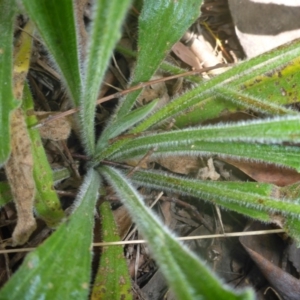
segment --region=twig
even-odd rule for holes
[[[284,233],[286,232],[282,229],[274,229],[270,230],[264,230],[256,231],[242,232],[228,233],[220,234],[206,235],[198,236],[178,237],[177,240],[184,241],[189,240],[210,239],[220,238],[245,236],[260,235],[271,234],[280,233]],[[125,241],[109,242],[93,243],[92,246],[94,247],[115,246],[119,245],[138,244],[143,244],[148,242],[144,240],[132,240],[130,241]],[[31,248],[11,249],[0,250],[0,254],[11,253],[25,252],[29,252],[35,250],[36,246]]]
[[[124,96],[132,92],[146,87],[150,85],[155,84],[166,81],[175,79],[186,76],[199,74],[210,71],[215,69],[227,67],[232,66],[232,64],[217,64],[215,66],[187,72],[180,74],[162,78],[157,79],[146,82],[142,82],[135,86],[131,87],[126,90],[119,92],[113,94],[102,98],[98,99],[95,104],[98,105],[102,103],[106,102],[115,98],[119,98]],[[53,116],[51,116],[41,121],[36,125],[35,125],[31,128],[39,128],[47,124],[56,120],[73,114],[80,111],[80,107],[77,107]]]

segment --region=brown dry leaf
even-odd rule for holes
[[[278,186],[285,186],[290,185],[296,182],[300,181],[300,174],[294,170],[281,167],[273,165],[257,162],[238,161],[230,158],[222,159],[223,160],[239,169],[246,174],[255,180],[259,182],[269,183],[274,184]]]
[[[248,236],[240,237],[239,239],[243,246],[269,282],[280,295],[282,299],[291,300],[298,300],[300,293],[300,281],[288,273],[279,268],[281,259],[280,256],[283,250],[282,244],[279,238],[275,235],[269,235],[263,236],[258,235],[256,236]],[[270,226],[255,222],[246,230],[265,230],[270,229]]]
[[[157,158],[153,160],[165,168],[168,169],[173,172],[186,175],[189,174],[197,174],[199,169],[201,165],[198,158],[197,157],[181,156],[176,156],[174,157],[170,156],[172,157],[167,157]]]
[[[71,121],[68,117],[64,117],[62,118],[56,119],[48,123],[47,123],[41,127],[39,127],[39,131],[42,138],[47,139],[53,140],[54,141],[65,140],[69,137],[71,130],[72,124],[71,126]],[[47,118],[55,115],[61,113],[59,112],[52,112],[36,111],[34,113],[40,121],[47,119]]]
[[[187,175],[196,175],[196,177],[202,180],[210,179],[213,180],[217,180],[220,178],[220,174],[217,173],[214,166],[212,158],[209,158],[207,162],[207,167],[201,168],[201,163],[198,157],[188,156],[172,156],[170,157],[156,158],[150,161],[154,161],[162,166],[175,173]]]
[[[128,212],[124,206],[122,204],[122,206],[115,210],[113,212],[114,217],[118,227],[119,233],[121,239],[124,239],[130,228],[132,224],[132,221],[130,216]]]
[[[28,134],[23,111],[19,108],[13,112],[11,116],[11,155],[5,167],[7,177],[9,182],[16,207],[18,217],[17,224],[12,235],[13,241],[13,245],[21,245],[25,243],[36,228],[36,221],[33,214],[33,208],[35,192],[35,183],[33,177],[33,159],[31,151],[31,141]]]
[[[35,182],[33,178],[33,158],[31,150],[31,141],[28,132],[24,114],[21,108],[17,108],[11,115],[10,121],[11,133],[11,154],[5,167],[7,177],[9,182],[16,207],[18,219],[12,237],[12,245],[21,245],[25,243],[36,228],[36,221],[33,214],[33,208],[35,193]],[[13,72],[14,88],[14,97],[20,101],[22,100],[24,84],[29,66],[32,40],[31,36],[34,30],[33,24],[29,21],[26,25],[17,45],[15,53],[15,59]]]
[[[180,42],[177,42],[172,48],[172,50],[176,55],[179,58],[188,65],[192,67],[194,69],[201,69],[202,67],[197,57],[195,57],[195,54],[186,46]]]
[[[139,103],[144,105],[156,99],[159,99],[157,106],[156,104],[156,109],[157,109],[163,106],[169,101],[170,97],[169,97],[167,88],[165,82],[159,82],[159,83],[149,85],[149,86],[145,87],[138,99]],[[151,78],[151,80],[153,80],[160,79],[164,77],[160,75],[156,75]]]

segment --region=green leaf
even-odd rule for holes
[[[299,224],[300,204],[298,200],[288,199],[278,199],[272,196],[276,187],[270,184],[266,184],[250,182],[228,182],[206,181],[191,179],[178,176],[155,171],[138,171],[133,174],[132,179],[136,184],[141,184],[155,189],[180,193],[215,203],[225,208],[233,210],[259,220],[271,222],[273,213],[276,217],[281,216],[286,220],[285,227],[296,240],[300,241],[299,231],[295,230]]]
[[[159,0],[161,1],[152,0],[144,1],[143,9],[139,18],[139,33],[138,48],[137,63],[131,83],[131,85],[135,85],[141,82],[150,80],[153,75],[174,44],[180,39],[189,27],[199,15],[202,0],[179,1]],[[129,112],[141,91],[141,90],[129,94],[122,102],[118,112],[118,116],[126,115]]]
[[[127,263],[124,255],[124,251],[122,245],[104,247],[101,254],[100,263],[93,287],[91,298],[92,300],[103,299],[116,299],[128,300],[132,299],[131,288],[131,279],[129,275]],[[117,227],[110,206],[108,202],[104,202],[100,207],[102,228],[103,242],[115,242],[120,240]]]
[[[0,207],[4,206],[4,205],[13,200],[12,193],[11,195],[11,190],[9,184],[6,182],[0,182]]]
[[[81,80],[79,62],[79,56],[77,43],[75,17],[72,0],[66,0],[62,1],[58,4],[56,1],[40,0],[22,0],[27,13],[35,24],[48,49],[53,57],[62,75],[68,91],[76,106],[79,106],[81,93]]]
[[[44,220],[49,227],[53,227],[57,226],[64,216],[64,213],[61,207],[60,201],[55,191],[54,186],[53,173],[48,161],[38,129],[34,129],[30,128],[38,123],[37,119],[33,113],[34,105],[28,85],[24,85],[23,103],[23,107],[26,117],[26,124],[27,124],[32,147],[32,153],[34,161],[33,168],[33,175],[36,186],[36,190],[35,209],[38,216]],[[31,115],[28,113],[31,112]]]
[[[276,70],[292,66],[292,68],[288,68],[289,72],[286,81],[292,81],[292,86],[296,87],[292,71],[297,74],[298,70],[297,60],[300,55],[300,45],[299,41],[295,41],[271,52],[262,55],[241,63],[229,70],[209,80],[204,82],[197,87],[189,91],[170,102],[164,107],[150,116],[135,128],[134,132],[140,132],[150,127],[177,115],[187,110],[191,110],[192,106],[201,103],[202,100],[214,106],[214,102],[209,102],[207,98],[211,98],[215,89],[224,86],[228,86],[243,91],[245,87],[250,88],[256,83],[260,83],[262,74],[267,78],[271,74],[279,74]],[[270,90],[278,85],[278,78],[276,78],[262,94],[263,87],[260,84],[253,96],[257,98],[268,99]],[[201,107],[199,114],[207,109],[205,102]],[[185,124],[190,123],[189,117],[187,112]],[[215,115],[211,114],[210,118],[219,116],[218,112]],[[271,103],[274,98],[278,98],[278,92],[272,99]],[[293,99],[297,99],[297,95],[293,94]],[[224,109],[226,109],[226,105],[223,105]],[[182,127],[184,122],[181,120]]]
[[[275,118],[267,120],[258,120],[246,122],[240,122],[232,124],[223,124],[219,125],[198,127],[172,131],[163,133],[150,134],[136,138],[126,143],[122,148],[111,155],[110,159],[123,160],[145,155],[149,150],[155,148],[154,155],[177,155],[181,154],[194,155],[206,154],[207,155],[217,154],[221,156],[236,156],[240,158],[255,159],[277,164],[283,165],[300,170],[300,166],[298,158],[299,154],[299,147],[272,145],[273,143],[292,142],[298,142],[300,139],[299,131],[300,125],[300,120],[298,116],[289,116],[287,117]],[[270,143],[270,145],[259,143]]]
[[[120,37],[121,27],[122,23],[130,4],[131,0],[96,0],[93,10],[93,22],[92,22],[86,61],[85,70],[83,96],[81,100],[81,112],[80,110],[82,131],[84,133],[82,136],[86,147],[86,151],[91,155],[94,154],[95,146],[94,123],[95,105],[101,84],[114,48],[116,43]]]
[[[163,273],[178,299],[202,299],[202,298],[215,300],[216,299],[254,299],[253,293],[249,290],[241,292],[235,291],[235,292],[221,284],[221,283],[204,264],[201,260],[197,258],[185,247],[179,242],[173,236],[151,212],[145,205],[137,192],[123,175],[113,168],[103,167],[100,170],[123,201],[137,226],[149,243],[149,248],[152,250],[153,256],[159,265]]]
[[[164,144],[166,143],[156,144],[156,143],[145,145],[141,147],[131,147],[131,143],[125,146],[124,150],[116,153],[111,158],[123,161],[130,159],[143,157],[151,149],[155,148],[155,150],[150,157],[162,156],[166,157],[182,155],[193,156],[210,156],[217,155],[220,157],[234,157],[240,159],[248,160],[252,161],[257,160],[297,169],[300,170],[300,166],[299,159],[300,151],[299,147],[293,147],[277,145],[259,144],[253,144],[238,142],[230,142],[232,141],[222,142],[194,141],[192,144],[188,145],[180,143],[178,144],[174,143]]]
[[[292,110],[279,105],[269,100],[267,94],[263,99],[264,96],[263,92],[259,97],[250,95],[246,90],[241,92],[226,85],[221,87],[217,87],[214,91],[218,96],[223,98],[224,100],[231,101],[235,103],[239,104],[247,108],[253,109],[255,111],[262,113],[273,115],[277,115],[296,114],[296,112]]]
[[[13,74],[13,39],[14,19],[16,7],[16,4],[14,0],[0,0],[0,39],[0,129],[1,127],[0,136],[1,143],[0,148],[0,167],[4,164],[8,158],[10,153],[10,123],[9,119],[11,111],[17,107],[18,105],[13,96],[13,82],[12,78]]]
[[[25,260],[22,265],[2,289],[0,292],[0,299],[87,299],[89,293],[92,252],[91,247],[93,236],[94,214],[94,209],[97,197],[100,181],[98,173],[91,169],[86,176],[74,206],[75,210],[70,219],[65,222],[40,246],[34,251],[26,256]]]
[[[119,118],[114,122],[109,123],[104,131],[100,137],[98,142],[97,144],[97,148],[96,153],[100,152],[103,148],[107,146],[107,143],[109,139],[116,137],[116,136],[130,128],[143,119],[153,110],[157,103],[157,101],[153,101],[148,104],[132,111],[128,113],[128,114],[124,116]]]

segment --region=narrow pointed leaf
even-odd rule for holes
[[[94,154],[95,146],[94,123],[95,105],[102,81],[115,45],[120,37],[121,27],[124,18],[131,2],[131,0],[125,0],[121,1],[117,0],[96,0],[93,10],[93,21],[91,27],[85,70],[84,86],[81,104],[81,122],[82,130],[84,133],[83,138],[86,145],[86,151],[90,154]]]
[[[78,106],[81,93],[81,83],[78,48],[76,33],[75,15],[73,5],[74,1],[70,0],[61,1],[58,6],[56,1],[40,0],[22,0],[22,1],[29,16],[35,24],[48,49],[53,57],[61,73],[69,94],[77,107]]]
[[[300,55],[300,45],[299,41],[295,41],[271,52],[267,53],[244,62],[221,74],[209,80],[204,82],[197,87],[189,91],[175,99],[164,107],[150,116],[143,122],[134,129],[134,132],[140,132],[169,118],[177,115],[188,109],[190,110],[192,106],[211,97],[214,89],[220,86],[230,85],[233,87],[239,87],[241,89],[245,89],[244,83],[247,87],[251,87],[256,80],[256,76],[260,76],[264,73],[266,77],[270,74],[274,73],[278,68],[280,69],[289,64],[294,67],[293,71],[297,73],[297,60]],[[269,91],[266,90],[265,94],[261,95],[261,88],[260,86],[254,96],[269,99],[268,96]],[[293,79],[293,74],[292,74],[285,80],[290,81]],[[205,110],[205,105],[200,108]],[[276,86],[277,79],[273,84]],[[297,99],[296,95],[293,99]],[[212,117],[218,117],[216,115]]]
[[[129,113],[123,117],[120,117],[116,122],[112,122],[112,124],[108,124],[105,130],[102,134],[97,144],[97,148],[96,152],[99,153],[98,152],[102,150],[100,149],[107,146],[107,140],[115,137],[130,128],[143,119],[153,110],[157,103],[157,101],[153,101],[148,104],[140,108],[134,110]]]
[[[265,95],[265,99],[263,93],[258,97],[250,95],[247,91],[241,92],[230,87],[225,85],[215,89],[214,92],[225,100],[234,102],[247,108],[253,109],[255,111],[271,115],[277,115],[296,114],[296,112],[292,110],[279,105],[266,99],[268,99],[267,95]]]
[[[300,142],[300,118],[296,116],[285,117],[247,122],[240,122],[233,124],[223,124],[219,125],[198,127],[172,131],[163,133],[149,134],[145,136],[139,137],[127,142],[119,151],[115,151],[111,158],[118,159],[132,158],[136,156],[144,156],[151,148],[156,148],[157,155],[162,154],[170,154],[174,153],[181,154],[192,154],[194,155],[204,153],[208,154],[229,155],[253,159],[263,160],[267,162],[285,165],[300,170],[300,167],[297,158],[299,151],[298,147],[287,147],[275,145],[265,145],[259,143],[265,143]],[[259,142],[248,146],[246,143],[237,143],[241,141],[252,143]],[[270,157],[271,152],[274,156]]]
[[[300,204],[298,200],[288,199],[278,199],[273,196],[275,187],[271,184],[231,182],[205,181],[186,178],[155,171],[139,171],[134,173],[132,178],[135,183],[144,185],[155,189],[180,193],[215,203],[222,207],[236,211],[250,217],[264,221],[272,222],[272,214],[282,216],[287,221],[284,227],[300,242],[299,232],[294,228],[299,225]]]
[[[11,111],[18,105],[13,96],[13,82],[12,78],[13,72],[13,33],[16,4],[14,0],[1,0],[0,3],[0,42],[0,129],[1,127],[0,136],[1,143],[0,146],[0,167],[4,164],[8,158],[10,153],[10,130],[9,119]]]
[[[147,240],[154,257],[159,265],[163,273],[178,299],[201,299],[202,297],[209,300],[226,298],[227,299],[254,299],[253,293],[249,290],[242,292],[235,292],[224,286],[219,281],[204,264],[200,259],[198,259],[185,247],[179,242],[175,238],[148,209],[137,192],[123,175],[116,170],[108,167],[104,167],[100,169],[124,203],[141,232]]]
[[[54,189],[53,173],[48,161],[38,129],[30,128],[37,124],[37,119],[33,113],[34,106],[28,85],[25,85],[24,89],[23,104],[24,111],[27,112],[26,117],[26,122],[29,129],[29,134],[32,145],[32,153],[34,161],[33,170],[33,174],[36,186],[35,210],[38,216],[44,220],[49,227],[53,227],[57,226],[64,216],[64,213],[61,207],[60,201]],[[28,113],[31,112],[31,115]]]
[[[112,246],[103,247],[97,274],[95,280],[91,297],[92,300],[103,299],[115,299],[132,300],[131,287],[131,281],[126,260],[124,256],[124,251],[122,245]],[[109,202],[104,202],[100,207],[101,219],[103,242],[113,242],[120,241],[117,225],[116,224],[110,206]]]
[[[195,143],[199,149],[200,145],[199,141],[210,142],[233,142],[238,141],[266,143],[273,143],[291,142],[296,143],[300,141],[300,118],[297,116],[287,116],[285,117],[278,117],[270,119],[250,121],[208,126],[197,127],[171,131],[162,133],[154,133],[139,137],[132,140],[127,139],[118,141],[107,148],[104,152],[99,154],[96,160],[108,157],[121,158],[124,154],[124,157],[132,151],[134,157],[141,149],[147,151],[153,148],[162,147],[162,151],[169,146],[173,148],[178,146],[184,151],[188,152],[193,149]],[[290,148],[290,154],[297,152],[297,148]],[[289,166],[298,169],[299,165],[287,165]],[[236,149],[234,154],[242,155],[237,153],[238,149]],[[214,149],[218,152],[223,150]],[[187,148],[183,149],[185,145]]]
[[[189,27],[199,15],[202,0],[178,1],[160,0],[162,1],[149,0],[144,2],[143,8],[139,20],[139,35],[138,46],[137,65],[134,71],[134,75],[131,84],[134,85],[144,81],[148,81],[153,75],[174,44],[180,39]],[[141,91],[136,91],[125,97],[117,114],[120,116],[127,114],[134,104]]]
[[[0,292],[0,299],[87,299],[89,292],[91,269],[91,260],[92,258],[91,247],[93,236],[94,214],[94,208],[97,198],[100,181],[98,174],[94,170],[90,170],[85,179],[80,192],[76,200],[75,210],[69,219],[64,223],[40,246],[34,251],[27,255],[23,264],[2,289]]]
[[[220,157],[233,157],[246,160],[257,160],[293,168],[300,171],[300,161],[299,163],[300,148],[296,146],[294,147],[278,145],[260,144],[259,143],[253,144],[241,142],[218,142],[196,141],[189,145],[180,143],[176,144],[175,142],[167,144],[162,143],[160,144],[146,144],[141,147],[136,147],[130,148],[130,143],[125,147],[123,152],[121,151],[114,154],[111,158],[123,161],[130,159],[144,157],[151,147],[156,149],[151,157],[172,156],[180,155],[195,156],[210,156],[217,155]]]

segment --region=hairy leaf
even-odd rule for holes
[[[100,181],[98,174],[94,170],[90,170],[86,176],[76,200],[74,211],[69,220],[64,223],[40,246],[26,257],[24,263],[2,289],[0,292],[0,299],[87,299],[89,293],[91,261],[92,258],[91,247],[93,235],[94,213],[94,209],[97,197]]]
[[[49,164],[42,142],[41,138],[37,129],[29,129],[29,133],[32,145],[32,153],[34,162],[33,167],[33,172],[36,188],[35,210],[39,217],[43,219],[49,227],[53,227],[57,226],[64,216],[59,199],[54,189],[53,173]],[[37,124],[37,120],[34,114],[29,115],[28,112],[33,112],[33,101],[30,92],[29,87],[26,85],[24,89],[23,108],[27,113],[26,118],[27,127],[29,128]]]
[[[114,168],[104,167],[100,169],[124,203],[131,214],[133,219],[147,240],[154,257],[160,266],[162,273],[163,273],[178,299],[197,299],[203,297],[206,299],[221,299],[226,297],[226,299],[254,299],[253,293],[249,290],[242,292],[234,292],[220,283],[218,279],[213,276],[210,270],[185,247],[176,240],[173,236],[151,212],[147,209],[140,196],[125,177]]]
[[[106,147],[108,139],[110,139],[116,137],[116,136],[130,128],[143,119],[153,110],[157,103],[157,101],[153,101],[148,104],[140,108],[136,109],[124,116],[119,118],[119,119],[111,124],[108,124],[107,128],[103,133],[99,139],[98,143],[97,144],[97,152],[100,152],[102,148]]]
[[[1,142],[0,149],[0,166],[2,166],[8,159],[10,152],[10,130],[9,119],[11,111],[16,108],[18,104],[15,100],[13,94],[12,75],[13,77],[13,32],[14,20],[16,5],[15,0],[1,0],[0,3],[0,42],[0,129],[0,138]]]
[[[22,0],[25,7],[26,11],[31,19],[35,24],[48,49],[52,55],[62,75],[68,91],[76,106],[79,106],[81,93],[81,81],[79,61],[78,45],[76,34],[76,30],[75,17],[73,9],[73,0],[67,0],[60,2],[58,6],[56,1],[40,0]]]
[[[102,81],[115,45],[120,37],[121,26],[131,0],[125,0],[121,1],[117,0],[97,0],[93,9],[93,21],[91,26],[90,39],[88,47],[85,69],[83,95],[81,101],[82,110],[81,111],[81,124],[84,134],[82,135],[88,154],[94,154],[95,148],[94,122],[95,104]]]
[[[156,148],[154,155],[177,155],[181,154],[196,155],[204,154],[206,155],[217,154],[221,156],[236,156],[240,158],[262,160],[267,162],[285,165],[300,170],[300,166],[297,158],[299,151],[299,147],[292,147],[276,145],[272,145],[273,143],[292,142],[298,142],[300,138],[299,131],[300,119],[296,116],[290,116],[265,120],[260,120],[230,124],[223,124],[219,125],[198,127],[161,133],[150,134],[136,138],[127,142],[121,149],[113,154],[110,158],[122,160],[144,155],[151,149]],[[270,145],[266,144],[261,143],[270,143]],[[111,148],[115,147],[112,144]]]
[[[139,20],[139,37],[138,44],[137,63],[131,83],[131,85],[134,85],[144,81],[148,81],[154,74],[165,57],[171,49],[171,48],[183,35],[188,28],[199,15],[200,11],[200,6],[203,0],[177,1],[162,0],[158,1],[154,0],[149,0],[144,2],[143,8]],[[119,108],[118,116],[126,115],[129,112],[141,91],[136,91],[125,97]]]
[[[298,200],[288,199],[279,199],[275,197],[276,187],[270,184],[253,183],[207,181],[196,180],[154,171],[138,171],[134,173],[132,178],[135,183],[140,184],[160,190],[176,192],[198,198],[199,199],[208,200],[225,208],[230,209],[256,219],[266,222],[276,221],[279,216],[285,221],[284,225],[288,232],[300,243],[299,234],[296,229],[300,226],[300,221],[299,217],[300,209],[300,205]]]
[[[299,170],[300,167],[299,162],[299,158],[300,150],[298,146],[293,147],[278,145],[258,144],[260,143],[253,144],[241,142],[234,142],[228,141],[224,142],[196,141],[189,145],[174,142],[169,144],[167,143],[145,145],[142,147],[130,148],[130,144],[124,148],[124,152],[120,151],[115,154],[111,158],[124,161],[130,159],[143,157],[149,150],[154,148],[155,150],[150,157],[166,157],[182,155],[193,156],[208,156],[217,155],[220,157],[234,157],[240,159],[254,161],[262,161],[292,168]]]
[[[129,275],[127,263],[123,253],[123,248],[121,244],[117,246],[111,246],[103,247],[98,270],[95,280],[91,297],[92,300],[103,299],[121,299],[128,300],[132,299],[131,288],[131,280]],[[120,241],[117,225],[116,224],[110,206],[108,202],[104,202],[100,207],[102,226],[103,242],[113,242]]]
[[[297,73],[298,59],[300,55],[300,47],[299,41],[296,41],[271,52],[241,63],[229,70],[209,80],[204,82],[197,87],[189,91],[175,99],[164,107],[150,116],[135,128],[134,132],[140,132],[169,118],[183,112],[188,109],[190,110],[193,105],[201,103],[201,101],[205,101],[213,106],[214,104],[206,100],[212,96],[214,90],[219,87],[225,87],[228,85],[239,89],[242,94],[245,89],[243,84],[247,84],[247,88],[251,87],[257,76],[262,76],[263,73],[266,78],[270,74],[276,74],[277,68],[281,69],[287,66],[293,66],[287,70],[290,70],[286,79],[287,82],[293,81],[291,86],[295,87],[295,83],[293,77],[296,75],[290,72]],[[277,77],[263,94],[261,84],[253,96],[265,99],[265,100],[269,99],[269,90],[272,90],[272,86],[276,85],[278,81]],[[188,114],[184,123],[182,119],[180,124],[192,124]],[[200,112],[206,109],[206,103],[201,108]],[[210,117],[215,117],[219,116],[219,112],[215,115],[211,114]],[[226,104],[224,104],[222,108],[226,109]],[[199,123],[195,119],[193,123]],[[250,94],[249,89],[245,91]]]

